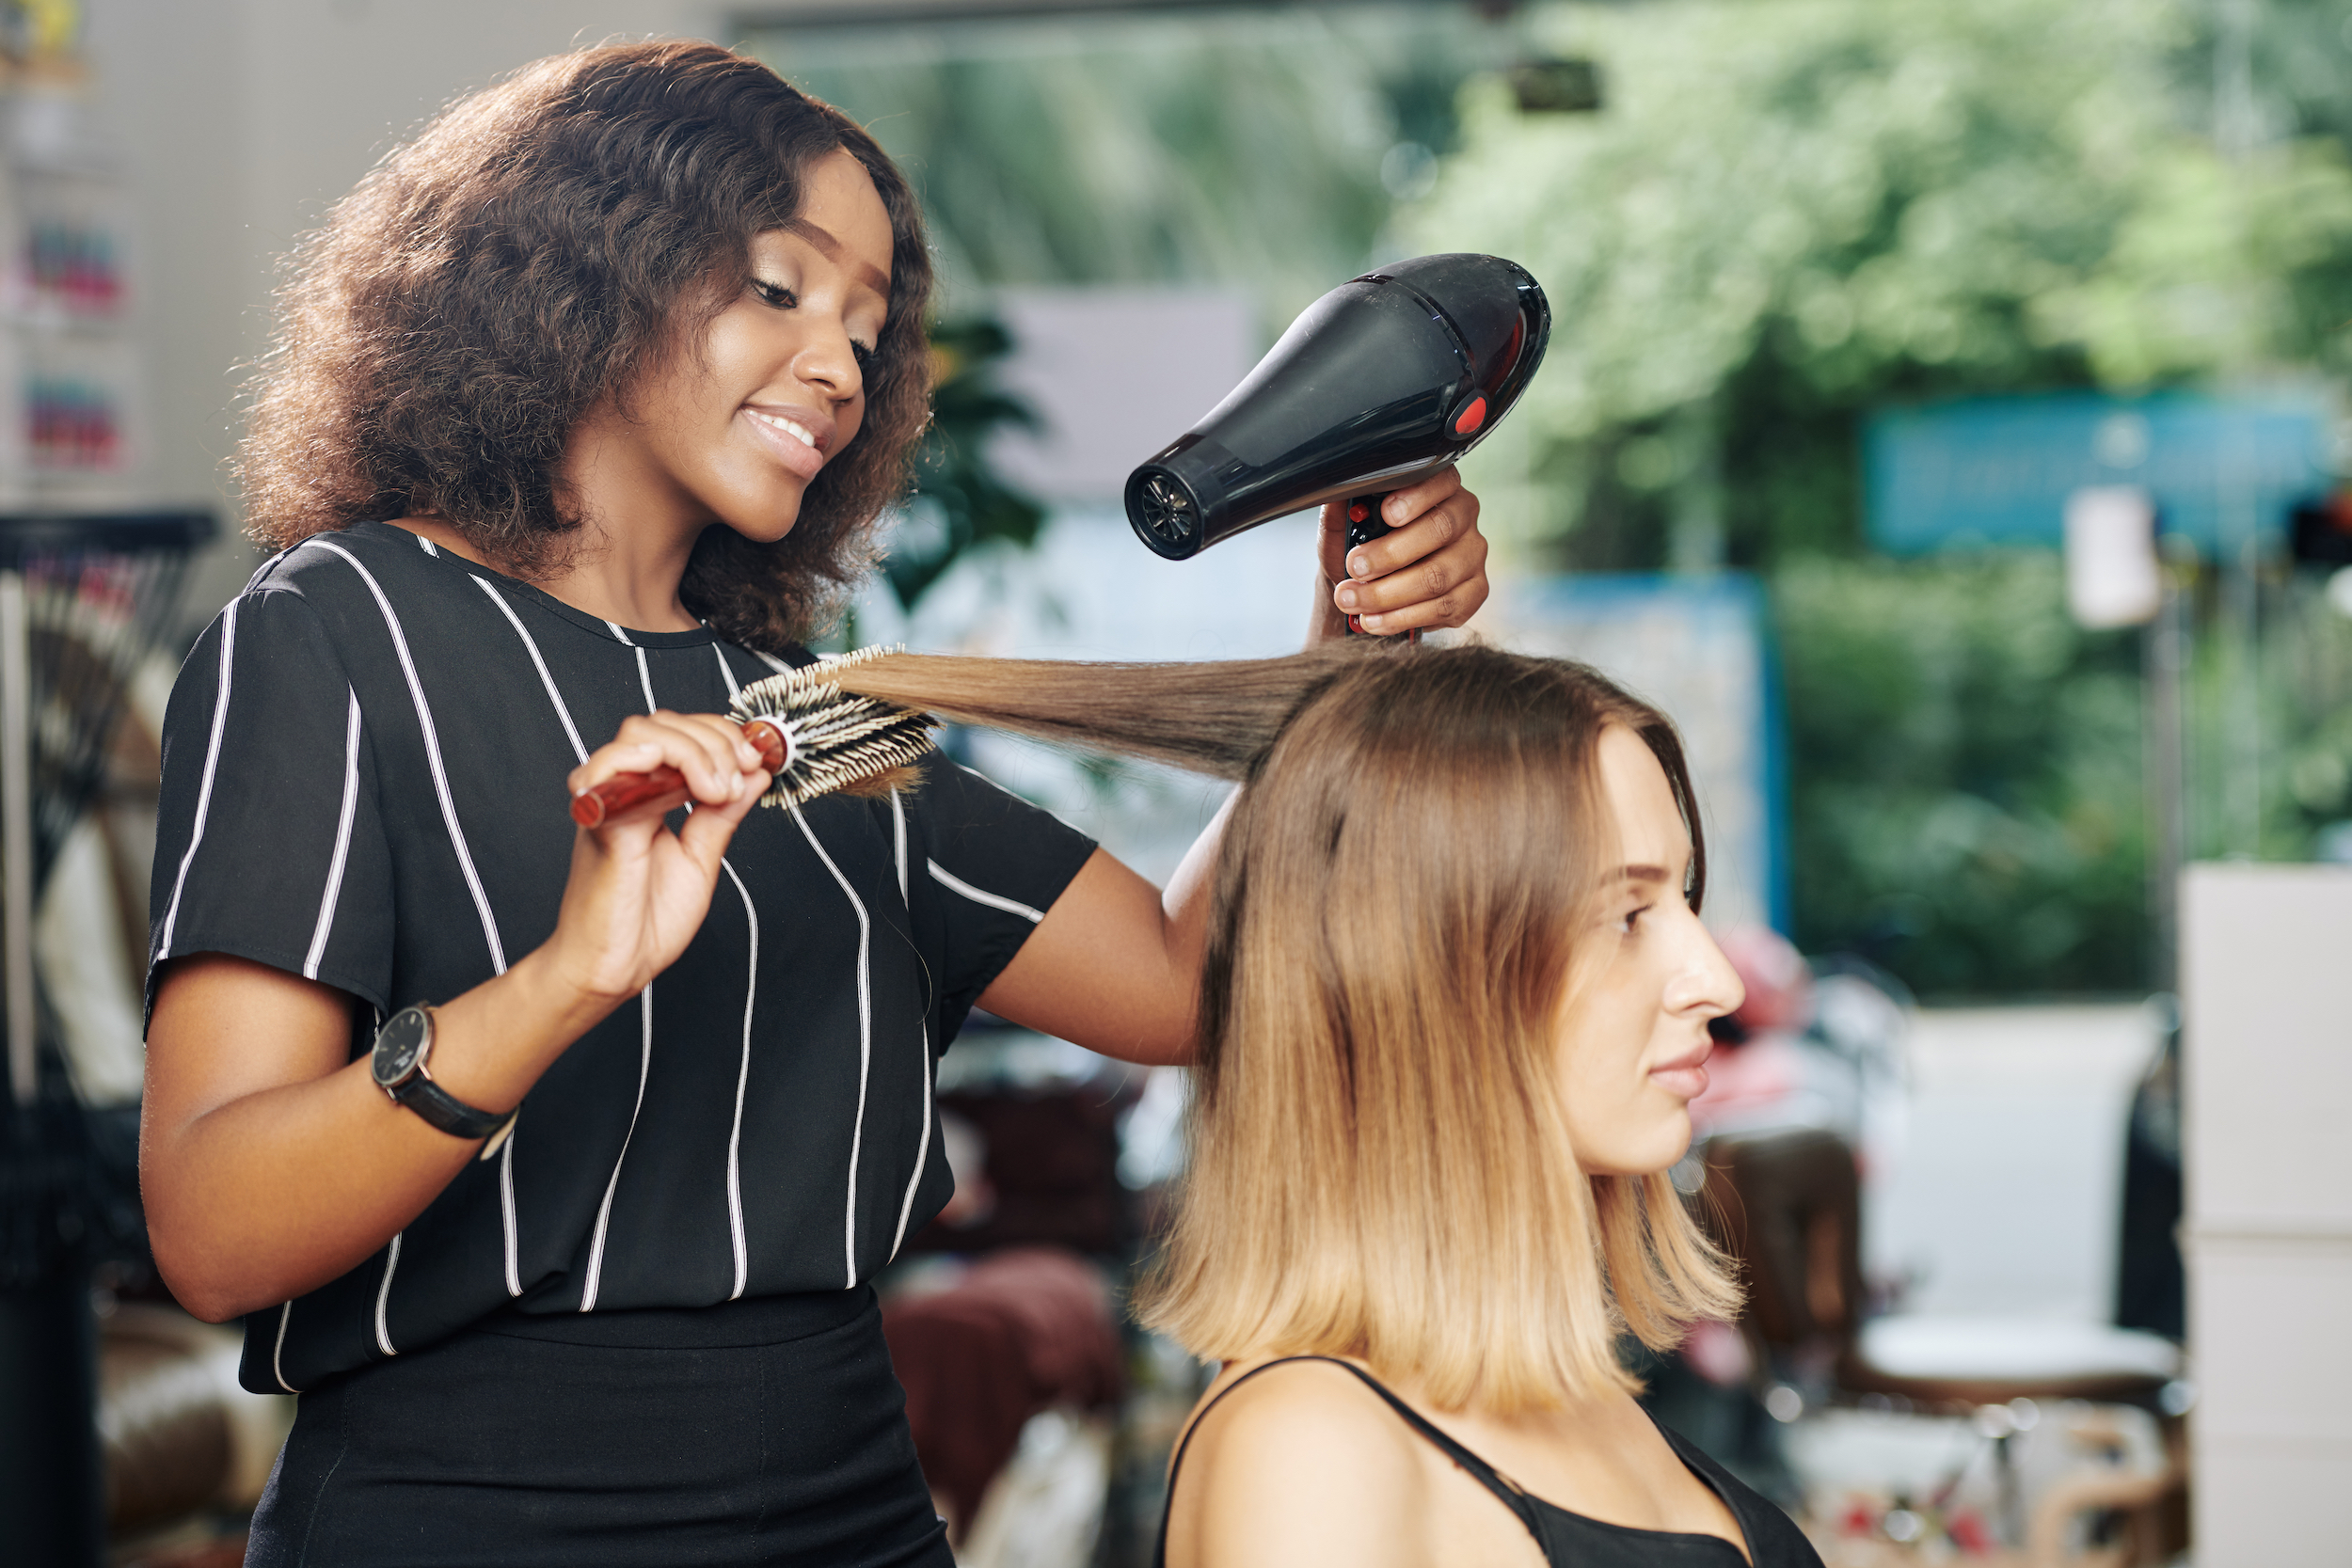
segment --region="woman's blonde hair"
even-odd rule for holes
[[[1584,1176],[1576,1162],[1561,1094],[1557,1021],[1613,841],[1596,774],[1599,736],[1620,724],[1643,739],[1662,766],[1692,839],[1692,903],[1704,894],[1704,841],[1680,742],[1666,717],[1580,664],[1470,647],[1330,653],[1224,665],[1096,666],[895,658],[866,667],[844,684],[976,721],[1165,760],[1244,781],[1218,858],[1205,958],[1190,1154],[1171,1231],[1139,1297],[1142,1319],[1205,1358],[1308,1354],[1357,1356],[1443,1408],[1527,1409],[1631,1382],[1614,1351],[1621,1332],[1665,1349],[1692,1319],[1728,1315],[1739,1296],[1667,1177]]]

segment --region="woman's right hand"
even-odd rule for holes
[[[151,1238],[158,1265],[186,1307],[215,1323],[294,1298],[356,1268],[422,1212],[482,1146],[439,1131],[374,1085],[367,1057],[351,1058],[355,998],[318,982],[224,953],[175,957],[160,978],[151,1034],[140,1160]],[[578,832],[555,934],[503,973],[437,1006],[433,1078],[465,1103],[498,1113],[517,1105],[561,1053],[677,958],[704,921],[731,834],[770,782],[736,725],[717,717],[660,713],[634,719],[570,777],[575,791],[621,771],[677,767],[688,787]],[[662,815],[690,800],[695,807],[678,833],[669,831]]]
[[[548,954],[560,975],[588,997],[614,1006],[639,991],[681,954],[704,921],[732,833],[769,786],[770,777],[738,724],[721,716],[662,711],[626,720],[614,740],[595,752],[566,780],[574,795],[617,774],[674,766],[685,777],[685,787],[612,816],[595,829],[577,829],[570,870]],[[664,817],[682,803],[691,806],[686,821],[673,833]]]

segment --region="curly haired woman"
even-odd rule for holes
[[[755,63],[705,44],[600,47],[543,61],[446,112],[362,182],[298,256],[240,466],[255,534],[280,548],[192,652],[169,709],[155,888],[143,1178],[157,1263],[183,1304],[209,1320],[246,1319],[247,1386],[300,1394],[297,1419],[253,1527],[251,1563],[948,1563],[882,1341],[870,1280],[949,1194],[930,1096],[935,1062],[973,1006],[1139,1062],[1188,1054],[1214,827],[1164,895],[1072,831],[963,770],[934,765],[912,794],[749,815],[768,781],[719,711],[740,684],[809,657],[801,642],[861,570],[925,415],[929,261],[908,185],[867,135]],[[1486,595],[1476,502],[1449,472],[1391,500],[1395,533],[1345,562],[1327,515],[1314,638],[1360,610],[1374,631],[1460,623]],[[665,763],[687,787],[591,832],[565,820],[564,792]]]

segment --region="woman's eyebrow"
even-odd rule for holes
[[[793,218],[785,225],[787,230],[802,238],[836,264],[844,264],[844,248],[839,241],[828,231],[803,218]],[[868,263],[857,262],[856,269],[862,278],[886,299],[890,291],[890,280],[887,275]]]
[[[1649,864],[1629,864],[1617,869],[1611,880],[1656,882],[1664,882],[1671,879],[1668,871],[1661,866]]]

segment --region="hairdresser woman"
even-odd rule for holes
[[[1200,847],[1164,896],[1077,834],[961,770],[934,764],[912,793],[753,812],[768,778],[718,712],[741,684],[808,657],[801,643],[869,559],[870,531],[926,417],[928,257],[909,187],[865,133],[755,64],[706,45],[597,48],[544,61],[447,111],[341,203],[297,258],[240,465],[254,533],[281,549],[199,641],[171,700],[156,870],[143,1179],[156,1260],[179,1298],[205,1319],[245,1318],[246,1386],[300,1393],[296,1423],[256,1517],[248,1562],[269,1564],[949,1563],[914,1455],[867,1283],[950,1192],[930,1101],[932,1066],[973,1005],[1134,1061],[1186,1056],[1204,902]],[[1327,531],[1315,638],[1360,608],[1375,631],[1462,622],[1486,594],[1475,500],[1446,474],[1391,500],[1395,533],[1343,566]],[[687,787],[595,832],[572,830],[565,791],[667,763]]]

